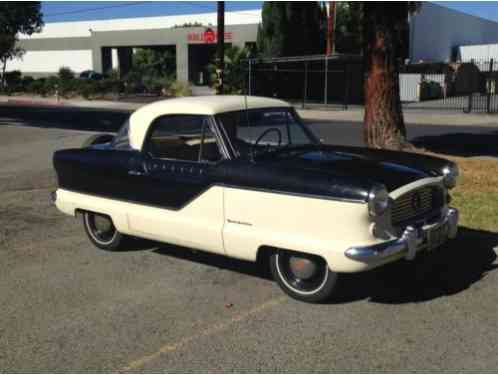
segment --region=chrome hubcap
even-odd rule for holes
[[[105,216],[91,213],[87,213],[85,216],[85,222],[89,230],[91,235],[94,239],[96,241],[102,244],[111,243],[116,234],[116,230],[113,224],[111,219]]]
[[[291,256],[289,260],[289,265],[292,272],[297,278],[302,279],[308,279],[312,277],[316,274],[317,268],[316,263],[309,259],[299,257]]]
[[[100,233],[104,233],[108,232],[112,230],[112,224],[110,220],[104,216],[96,215],[94,218],[95,229]]]

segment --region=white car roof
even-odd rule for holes
[[[130,117],[129,122],[129,134],[130,144],[133,149],[141,149],[147,131],[152,122],[157,118],[164,115],[179,114],[212,115],[227,112],[243,110],[247,107],[249,109],[276,107],[291,107],[288,103],[277,99],[252,96],[245,97],[241,95],[218,95],[216,96],[208,96],[186,97],[162,100],[144,106],[135,111]]]

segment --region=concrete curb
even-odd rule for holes
[[[12,97],[0,96],[0,102],[16,105],[21,105],[61,107],[97,108],[114,110],[134,110],[148,103],[138,103],[97,100],[96,101],[84,100],[66,100],[64,99],[60,100],[49,98],[27,97]]]
[[[405,109],[404,112],[405,124],[409,124],[436,126],[454,126],[455,128],[468,125],[498,128],[498,115],[480,114],[466,114],[445,111],[443,112],[425,111]],[[85,100],[58,100],[51,98],[29,97],[30,96],[16,97],[0,96],[0,102],[18,105],[60,106],[65,108],[74,107],[93,109],[103,109],[121,111],[133,111],[147,104],[122,101],[111,101],[97,100],[93,101]],[[302,109],[296,104],[296,109],[301,116],[308,121],[321,122],[333,122],[333,125],[337,125],[346,126],[352,123],[362,123],[363,119],[364,111],[363,107],[356,106],[347,110],[335,109]]]

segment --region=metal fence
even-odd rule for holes
[[[252,59],[247,61],[247,79],[246,86],[248,94],[276,97],[300,104],[303,108],[318,105],[334,106],[347,109],[350,104],[363,104],[363,65],[361,56],[347,55],[334,55],[330,56],[319,55],[287,58],[265,59]],[[498,98],[497,94],[498,74],[497,64],[491,59],[449,63],[424,63],[399,65],[400,96],[405,108],[448,110],[455,110],[465,112],[477,112],[498,113]]]
[[[253,59],[247,61],[248,67],[247,91],[251,95],[258,95],[276,97],[300,104],[304,107],[318,104],[329,105],[338,105],[346,109],[351,103],[359,103],[363,102],[362,77],[362,67],[361,58],[357,56],[341,55],[326,56],[322,55],[268,59]]]

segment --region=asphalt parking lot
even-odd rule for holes
[[[225,372],[406,371],[498,371],[498,300],[497,296],[498,278],[496,255],[498,234],[462,228],[458,238],[436,253],[412,263],[401,263],[363,274],[347,276],[341,280],[341,292],[336,300],[324,305],[305,304],[288,299],[272,281],[265,267],[167,245],[137,244],[136,249],[119,253],[104,252],[93,247],[87,239],[79,220],[60,214],[49,202],[47,194],[57,186],[50,159],[55,150],[80,145],[91,133],[52,123],[47,119],[28,118],[0,112],[0,372]],[[78,129],[91,129],[99,124],[97,120],[117,122],[119,114],[90,114]],[[327,141],[333,139],[321,123],[318,130]]]

